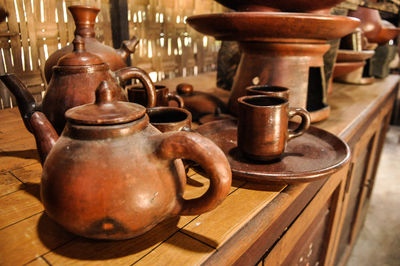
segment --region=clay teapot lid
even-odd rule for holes
[[[116,92],[116,85],[113,84],[106,81],[102,81],[96,90],[96,98],[95,103],[92,103],[83,105],[69,109],[65,114],[67,120],[74,124],[93,125],[110,125],[126,123],[136,120],[144,116],[146,112],[146,108],[138,104],[131,103],[127,102],[117,101]]]
[[[103,60],[98,56],[92,53],[86,51],[84,39],[80,35],[76,35],[74,40],[73,41],[73,47],[74,45],[73,51],[67,54],[60,58],[57,65],[60,66],[80,66],[97,65],[104,64]]]

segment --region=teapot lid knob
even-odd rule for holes
[[[110,87],[109,82],[105,81],[102,81],[96,90],[95,94],[96,96],[95,104],[103,104],[115,102],[117,100],[116,97],[116,90]]]
[[[110,125],[126,123],[134,121],[143,117],[146,112],[146,108],[138,104],[127,102],[118,101],[116,95],[116,90],[119,89],[116,84],[106,81],[102,81],[96,90],[95,93],[96,98],[94,103],[86,104],[69,109],[65,114],[67,120],[74,124],[93,125]]]

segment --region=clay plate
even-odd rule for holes
[[[321,179],[334,173],[348,161],[350,157],[350,150],[347,144],[334,135],[324,130],[311,126],[305,134],[288,142],[285,152],[281,160],[272,162],[257,162],[249,160],[243,157],[237,146],[237,124],[235,120],[221,120],[205,124],[198,127],[197,132],[207,137],[216,143],[225,153],[231,166],[233,177],[259,183],[269,183],[274,182],[291,184],[289,183],[309,182]]]
[[[250,10],[259,11],[264,11],[271,8],[280,10],[284,11],[299,12],[304,12],[323,9],[330,8],[345,0],[278,0],[219,0],[215,0],[225,6],[235,10],[246,11],[252,11]]]
[[[374,55],[375,51],[371,50],[358,51],[346,50],[339,50],[338,49],[336,62],[347,62],[364,61],[367,59],[371,58]]]
[[[335,63],[332,75],[333,78],[340,77],[347,74],[352,72],[364,66],[366,62],[364,61],[360,61],[362,62],[345,62]]]
[[[322,43],[327,40],[340,38],[352,32],[360,23],[359,19],[342,16],[320,15],[301,13],[267,12],[233,12],[229,13],[211,14],[198,15],[189,17],[186,22],[199,32],[206,35],[210,35],[220,40],[253,41],[272,41],[316,43]]]

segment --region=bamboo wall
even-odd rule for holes
[[[140,67],[149,72],[154,81],[172,77],[194,75],[198,73],[215,69],[216,56],[219,44],[211,38],[202,36],[190,28],[185,22],[185,18],[194,14],[217,12],[221,12],[224,8],[210,0],[128,0],[128,6],[129,36],[135,35],[141,39],[136,51],[132,58],[132,65]],[[43,69],[46,59],[56,50],[68,44],[72,41],[75,28],[72,17],[66,8],[71,5],[80,4],[93,5],[101,9],[96,25],[96,37],[106,44],[112,46],[112,40],[110,14],[110,0],[88,0],[84,1],[68,0],[0,0],[0,5],[8,11],[9,15],[6,21],[0,24],[0,75],[6,73],[17,73],[37,99],[40,101],[46,86]],[[14,106],[15,102],[7,90],[0,81],[0,109]]]

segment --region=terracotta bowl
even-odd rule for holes
[[[382,20],[382,28],[381,30],[375,38],[372,38],[372,40],[380,45],[384,45],[385,44],[389,41],[394,39],[396,36],[400,34],[400,28],[396,28],[393,24],[385,20]]]
[[[356,11],[349,11],[348,16],[353,17],[360,18],[361,22],[360,26],[363,31],[364,35],[367,37],[368,41],[373,43],[376,41],[372,40],[378,35],[382,28],[382,21],[378,10],[371,9],[363,7],[359,7]]]
[[[235,10],[242,11],[276,11],[303,12],[311,11],[330,8],[345,0],[246,0],[215,0],[225,6]]]
[[[363,62],[345,62],[335,63],[334,69],[332,74],[333,78],[340,77],[352,72],[364,66],[365,65],[365,61],[361,61]]]
[[[232,12],[230,13],[208,14],[192,16],[187,19],[188,24],[202,34],[209,35],[221,40],[252,41],[268,41],[291,42],[324,43],[328,40],[340,38],[352,32],[360,23],[359,19],[343,16],[321,15],[302,13],[268,12]]]
[[[337,55],[336,62],[357,62],[364,61],[367,59],[371,58],[374,54],[375,52],[372,50],[357,51],[349,50],[338,50]]]

